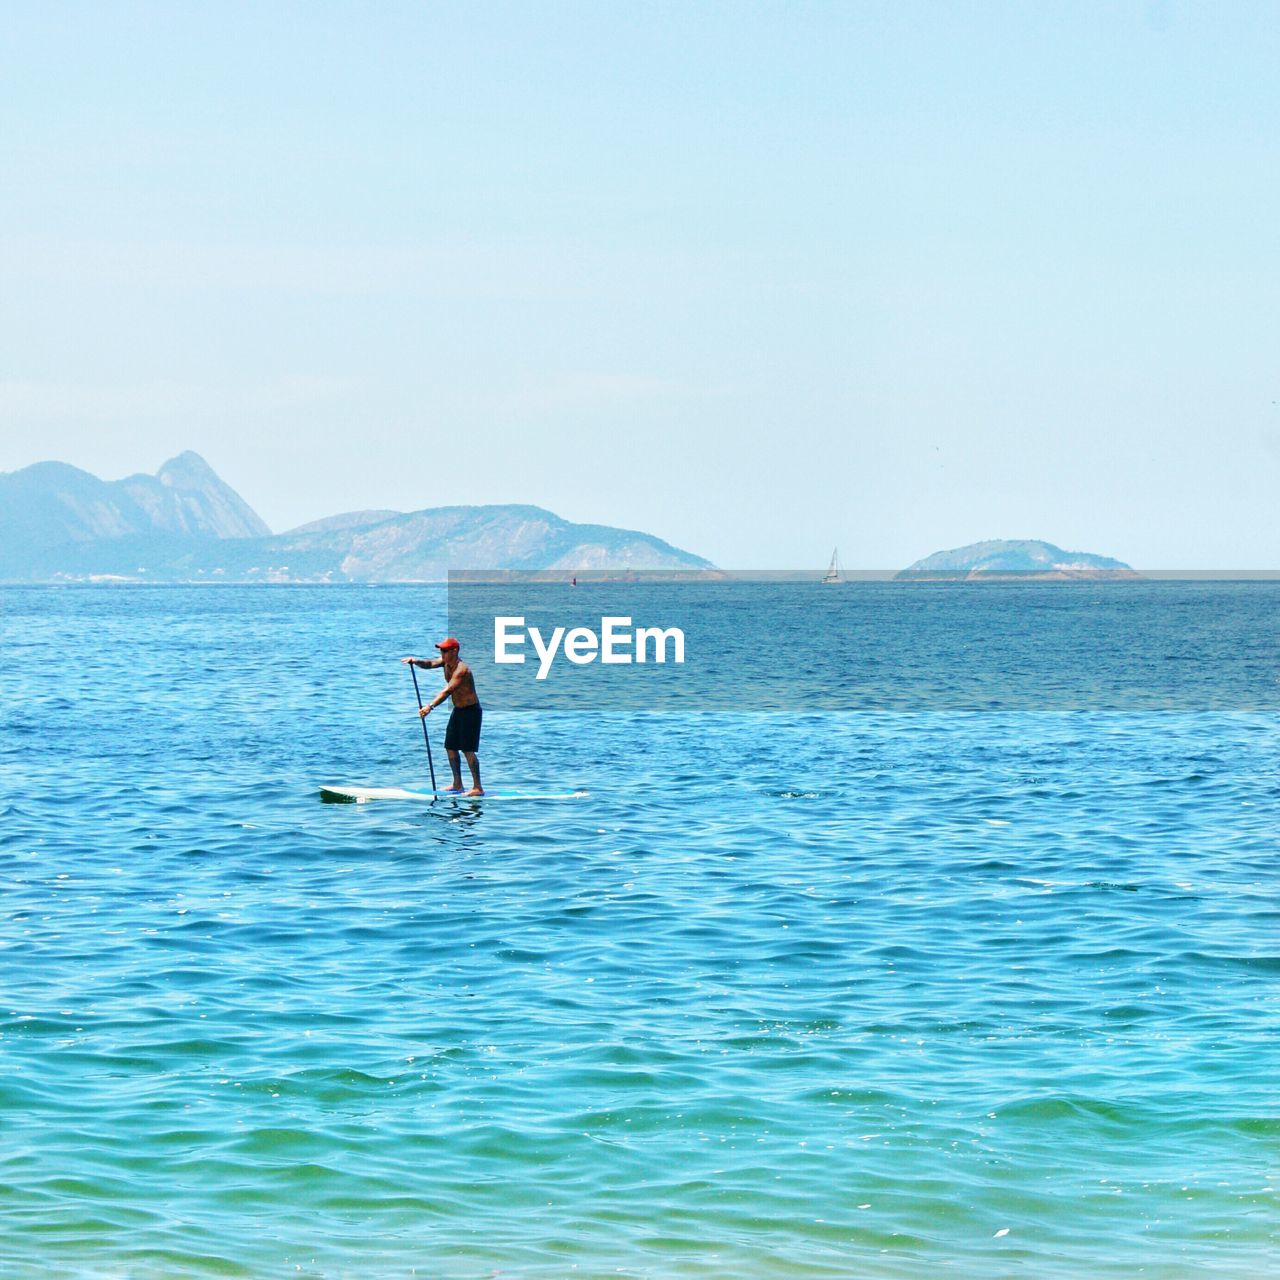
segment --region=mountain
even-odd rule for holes
[[[265,523],[196,453],[186,452],[166,463],[155,476],[136,475],[108,483],[79,468],[56,462],[38,463],[16,472],[0,474],[0,543],[7,555],[22,549],[34,551],[67,544],[78,545],[108,539],[155,534],[202,538],[258,537],[271,533]]]
[[[405,513],[392,510],[366,510],[344,513],[312,521],[287,532],[289,536],[354,528],[376,523],[399,516]]]
[[[960,579],[987,577],[1033,577],[1063,579],[1085,577],[1136,576],[1131,567],[1119,560],[1091,553],[1066,551],[1050,543],[1038,540],[990,540],[936,553],[918,561],[896,575],[897,578]]]
[[[404,514],[370,513],[370,522],[358,525],[350,515],[317,522],[270,540],[272,553],[287,562],[301,560],[313,574],[321,561],[336,581],[405,581],[443,578],[450,568],[549,569],[653,569],[710,567],[710,563],[648,534],[598,525],[573,524],[542,508],[520,505],[440,507]]]
[[[598,525],[575,524],[539,507],[516,505],[439,507],[407,513],[379,510],[343,513],[274,536],[251,508],[195,453],[185,453],[165,464],[156,475],[106,482],[66,463],[41,463],[0,477],[0,580],[28,582],[114,580],[150,582],[397,582],[442,580],[450,569],[696,569],[710,567],[709,562],[645,533]]]

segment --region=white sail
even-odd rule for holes
[[[829,567],[826,573],[820,581],[824,584],[839,584],[844,582],[838,554],[838,548],[834,548]]]

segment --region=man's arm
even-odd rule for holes
[[[426,703],[420,714],[425,715],[448,699],[462,684],[464,679],[469,673],[469,669],[465,664],[459,663],[451,677],[438,695]]]
[[[468,670],[465,665],[460,663],[437,697],[431,700],[432,705],[438,706],[451,696],[461,685]]]
[[[443,666],[443,658],[427,659],[423,659],[411,656],[402,658],[402,663],[415,666],[421,669],[431,669]]]

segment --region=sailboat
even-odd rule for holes
[[[845,580],[842,573],[838,553],[838,548],[833,548],[833,552],[828,569],[820,581],[824,585],[832,585],[843,584]]]

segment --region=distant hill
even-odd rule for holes
[[[346,523],[352,516],[322,521],[271,539],[271,553],[310,564],[331,557],[332,572],[350,581],[402,581],[444,577],[449,568],[551,569],[664,569],[710,567],[710,563],[648,534],[599,525],[573,524],[542,508],[520,505],[440,507],[404,514],[370,513],[369,523]]]
[[[187,452],[165,464],[157,474],[107,483],[78,468],[50,461],[0,476],[0,580],[25,582],[115,580],[147,582],[394,582],[443,580],[449,569],[689,569],[710,567],[709,562],[645,533],[604,526],[574,524],[538,507],[514,505],[440,507],[407,513],[380,510],[346,513],[306,524],[285,534],[272,535],[266,524],[197,454]]]
[[[226,538],[262,536],[271,533],[265,523],[196,453],[186,452],[166,463],[155,476],[135,475],[119,481],[106,482],[79,468],[56,462],[42,462],[13,473],[0,473],[0,543],[7,548],[44,548],[65,544],[86,544],[97,540],[149,534]]]
[[[286,532],[290,536],[355,528],[376,523],[405,514],[394,510],[366,510],[344,513],[310,522]]]
[[[900,579],[960,579],[998,577],[1035,577],[1061,579],[1114,576],[1137,577],[1130,566],[1117,559],[1091,553],[1067,551],[1050,543],[1038,540],[990,540],[936,553],[918,561],[896,575]]]

